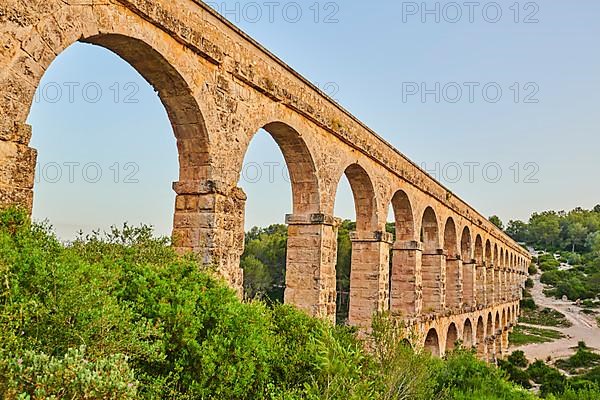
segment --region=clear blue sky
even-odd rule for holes
[[[231,20],[306,77],[328,91],[345,107],[414,161],[425,165],[444,184],[485,215],[497,214],[503,219],[526,219],[532,211],[592,207],[599,202],[600,142],[600,55],[596,46],[600,31],[600,3],[593,1],[518,3],[518,17],[511,1],[498,2],[503,17],[494,24],[497,8],[485,1],[473,10],[471,23],[469,8],[463,6],[460,20],[456,8],[440,2],[439,24],[434,14],[423,14],[410,3],[385,0],[374,2],[347,0],[337,2],[282,2],[270,9],[266,2],[243,2],[219,1],[216,6]],[[176,145],[163,107],[149,85],[130,66],[106,50],[88,45],[76,44],[60,55],[45,75],[39,100],[34,103],[29,122],[34,126],[32,145],[39,150],[41,170],[36,186],[34,214],[37,219],[48,218],[63,238],[71,237],[78,229],[106,228],[112,224],[145,222],[155,225],[160,234],[170,233],[174,196],[170,184],[177,179]],[[291,192],[282,167],[274,167],[273,180],[265,163],[283,162],[281,154],[267,134],[259,134],[253,142],[246,158],[247,167],[240,185],[248,192],[247,226],[282,223],[284,214],[290,211]],[[341,184],[335,211],[339,217],[354,218],[352,198],[346,183]],[[83,85],[95,81],[103,91],[97,104],[84,100]],[[433,95],[409,94],[417,88],[435,89],[436,82],[440,83],[440,102]],[[77,162],[72,184],[64,162]],[[54,104],[55,82],[63,88],[63,98]],[[72,102],[65,82],[78,82]],[[96,98],[96,85],[86,87],[87,100]],[[466,163],[478,163],[471,181]],[[56,167],[60,164],[63,178],[55,182]],[[262,177],[256,182],[256,165],[262,165]],[[503,95],[493,104],[498,86]],[[521,171],[515,184],[515,162]],[[82,178],[82,167],[88,164],[86,179]],[[103,176],[95,183],[98,166]],[[426,2],[428,9],[434,9],[436,2]],[[463,92],[458,99],[455,82]],[[469,84],[475,88],[470,102]],[[128,94],[138,103],[126,102]],[[120,92],[116,103],[114,97],[117,86]],[[116,162],[120,171],[115,183]],[[530,172],[534,182],[525,182]],[[489,83],[485,97],[481,90]],[[482,173],[487,163],[487,179]],[[498,166],[503,176],[496,178]]]

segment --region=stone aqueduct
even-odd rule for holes
[[[36,151],[28,146],[32,128],[25,124],[37,85],[48,66],[65,48],[78,41],[104,46],[127,61],[155,87],[172,123],[179,151],[180,177],[173,187],[177,195],[174,218],[174,235],[178,248],[199,252],[207,263],[215,263],[224,277],[236,288],[241,288],[242,278],[239,262],[244,243],[245,193],[237,186],[246,149],[254,134],[263,127],[277,142],[286,160],[292,181],[293,213],[285,218],[289,228],[285,300],[314,315],[334,319],[336,303],[336,240],[338,220],[332,216],[338,182],[345,173],[352,187],[357,214],[357,231],[352,234],[352,263],[349,318],[352,325],[367,326],[374,312],[387,310],[416,329],[420,344],[441,355],[458,340],[476,347],[483,358],[501,354],[507,347],[508,332],[519,314],[520,291],[530,258],[525,250],[272,54],[198,0],[0,0],[0,203],[32,206]],[[390,203],[396,218],[396,235],[386,234],[385,225]]]

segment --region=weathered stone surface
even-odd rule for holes
[[[174,215],[174,243],[180,251],[195,251],[205,263],[215,264],[224,278],[240,291],[244,279],[239,263],[244,244],[245,193],[237,187],[247,147],[259,128],[268,131],[280,147],[289,169],[293,198],[293,214],[287,218],[289,230],[285,300],[309,312],[333,320],[335,316],[336,290],[337,219],[332,215],[339,181],[345,174],[353,188],[358,230],[353,237],[350,321],[366,329],[373,312],[388,310],[420,333],[426,346],[443,343],[436,352],[442,355],[449,340],[467,334],[482,356],[494,356],[507,346],[503,336],[488,328],[489,316],[501,310],[511,317],[500,323],[504,330],[514,322],[529,260],[528,253],[451,192],[436,181],[293,70],[199,0],[0,0],[0,204],[20,204],[31,210],[36,151],[28,147],[31,131],[26,122],[34,92],[46,70],[59,53],[78,40],[107,48],[122,57],[143,75],[158,93],[171,121],[179,150],[180,176],[173,188],[177,194]],[[395,244],[384,229],[391,203],[396,219]]]

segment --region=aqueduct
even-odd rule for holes
[[[177,140],[180,170],[179,181],[175,183],[174,237],[178,248],[200,253],[206,263],[214,263],[234,288],[242,288],[242,274],[238,264],[243,251],[245,194],[237,185],[246,149],[255,132],[264,127],[280,146],[290,172],[293,198],[293,214],[287,216],[288,238],[285,300],[316,316],[334,319],[336,304],[336,240],[338,219],[333,216],[336,188],[343,174],[349,179],[355,202],[358,227],[352,235],[352,261],[349,323],[366,328],[374,312],[389,311],[419,331],[419,344],[440,355],[459,341],[477,348],[482,357],[494,357],[507,349],[509,330],[519,314],[520,293],[530,258],[525,250],[275,56],[198,0],[0,0],[0,203],[32,207],[36,151],[28,146],[32,128],[25,123],[36,89],[47,67],[65,48],[78,41],[105,47],[126,60],[154,87],[166,109]],[[397,221],[395,235],[386,233],[385,225],[390,203]]]

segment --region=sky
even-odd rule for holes
[[[589,209],[600,202],[600,185],[596,185],[600,164],[600,112],[600,52],[596,51],[600,28],[600,3],[594,0],[526,2],[400,2],[391,0],[320,2],[307,1],[257,2],[217,1],[210,5],[331,96],[399,150],[485,216],[496,214],[503,220],[527,219],[532,212],[550,209],[567,210],[580,206]],[[168,235],[171,231],[174,197],[171,183],[177,180],[177,149],[166,113],[155,92],[134,69],[110,51],[87,44],[75,44],[58,56],[43,78],[28,121],[33,127],[32,146],[39,151],[34,197],[34,218],[51,222],[61,238],[70,239],[80,230],[105,229],[112,225],[144,223],[154,225],[158,234]],[[246,228],[284,222],[284,216],[291,211],[291,190],[281,152],[267,133],[259,132],[249,147],[240,185],[247,192]],[[341,181],[336,202],[336,216],[354,219],[354,207],[349,185]]]

